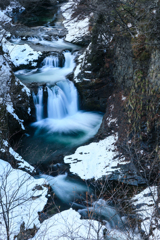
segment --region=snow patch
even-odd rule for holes
[[[78,76],[81,71],[83,67],[83,66],[87,64],[86,57],[90,52],[91,43],[90,43],[83,53],[84,54],[82,54],[79,56],[77,61],[77,65],[74,71],[74,80],[75,82],[79,82],[80,80],[78,77]],[[90,63],[88,63],[88,66],[90,66]],[[88,82],[90,79],[87,79]],[[87,72],[86,70],[85,72]]]
[[[111,124],[114,123],[115,123],[115,126],[118,127],[117,121],[119,120],[117,118],[113,119],[112,112],[114,108],[114,107],[113,103],[110,107],[110,113],[108,117],[106,119],[108,127],[111,127]]]
[[[37,66],[37,63],[33,61],[37,60],[42,53],[39,50],[38,52],[33,50],[28,44],[20,45],[18,45],[11,43],[5,39],[3,39],[2,43],[3,49],[4,51],[9,53],[12,62],[16,67],[22,65],[27,65],[31,63],[32,66]]]
[[[40,227],[39,217],[38,212],[41,212],[47,202],[47,198],[45,196],[47,193],[47,188],[43,187],[44,181],[43,179],[35,179],[27,173],[20,170],[13,169],[9,163],[2,160],[0,160],[0,187],[1,201],[3,205],[3,211],[2,209],[2,205],[0,205],[0,213],[4,213],[5,211],[5,215],[10,221],[9,232],[11,240],[15,239],[14,236],[18,234],[20,230],[20,227],[23,222],[25,223],[25,228],[28,229],[35,228],[33,226]],[[0,214],[0,235],[0,239],[7,239],[6,231],[4,214]]]
[[[22,87],[21,91],[26,93],[29,98],[31,95],[30,89],[25,85],[17,78],[15,78],[16,82],[15,81],[16,86],[18,84],[20,84]]]
[[[24,120],[20,119],[19,118],[17,115],[18,114],[15,114],[14,110],[15,111],[13,107],[13,103],[10,101],[9,103],[9,100],[6,104],[6,109],[18,122],[21,126],[22,130],[25,130],[25,128],[23,124]]]
[[[22,169],[26,169],[27,171],[31,172],[31,173],[35,171],[35,168],[32,166],[21,157],[18,153],[13,150],[13,148],[9,147],[8,152],[9,150],[9,153],[13,156],[16,161],[18,161],[18,168]],[[5,140],[3,140],[3,145],[5,146],[1,148],[0,151],[2,152],[6,152],[6,147],[8,147],[8,142]]]
[[[65,240],[74,239],[79,240],[86,239],[103,239],[103,230],[105,227],[101,225],[101,223],[97,221],[93,220],[82,220],[80,214],[71,208],[71,209],[62,212],[55,215],[49,219],[46,220],[42,223],[40,228],[33,239],[31,240]]]
[[[158,198],[157,188],[156,186],[152,186],[147,188],[138,194],[137,194],[132,198],[133,204],[138,210],[137,212],[142,220],[141,227],[143,229],[148,236],[150,230],[150,226],[152,226],[152,224],[155,218],[154,213],[155,215],[155,204]],[[152,239],[159,239],[157,238],[149,238]],[[160,237],[160,233],[159,231],[159,235]]]
[[[98,179],[105,175],[110,175],[113,171],[118,170],[120,170],[119,164],[124,164],[128,163],[124,161],[124,158],[118,158],[120,157],[115,158],[118,154],[115,144],[118,139],[118,134],[116,134],[108,137],[107,138],[96,143],[96,142],[91,143],[88,145],[79,147],[74,154],[67,156],[64,158],[64,162],[70,164],[70,171],[78,175],[83,179],[91,179],[93,178]]]
[[[12,19],[6,15],[3,11],[0,10],[0,20],[1,24],[5,24],[10,23]]]
[[[74,7],[76,4],[74,1],[70,0],[69,2],[64,4],[61,8],[62,14],[63,15],[65,19],[63,22],[63,23],[65,27],[68,31],[68,33],[66,36],[65,40],[69,42],[76,42],[81,41],[81,39],[85,36],[89,34],[89,17],[84,18],[86,19],[80,20],[79,21],[78,17],[76,17],[72,19],[72,15],[74,11]]]
[[[122,101],[124,101],[126,100],[126,97],[122,95],[122,99],[121,97]]]
[[[133,24],[129,23],[127,24],[128,28],[131,28],[133,26],[131,25]]]

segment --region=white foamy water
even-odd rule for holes
[[[37,128],[35,134],[41,134],[45,132],[46,135],[52,135],[52,137],[54,133],[63,134],[66,136],[59,136],[59,141],[65,143],[67,142],[73,145],[78,145],[86,141],[90,138],[93,137],[98,130],[102,119],[102,115],[98,114],[99,113],[87,112],[78,110],[78,95],[77,90],[72,82],[68,80],[63,81],[59,81],[55,86],[51,88],[47,87],[48,94],[47,111],[47,118],[42,119],[43,113],[43,103],[42,101],[43,97],[42,95],[43,91],[39,89],[37,95],[33,94],[33,97],[35,105],[36,113],[36,117],[37,121],[31,125]],[[81,133],[81,137],[76,141],[76,137]]]
[[[59,60],[58,55],[52,56],[52,55],[47,57],[43,60],[41,69],[30,70],[21,70],[16,72],[17,77],[19,77],[22,81],[27,82],[46,82],[52,85],[46,87],[48,95],[47,102],[47,108],[48,109],[44,110],[43,101],[43,91],[42,87],[39,88],[37,94],[33,93],[33,99],[35,107],[36,117],[36,122],[31,125],[36,128],[35,133],[36,137],[38,135],[45,136],[46,141],[57,142],[69,145],[77,146],[83,143],[95,135],[100,125],[102,119],[102,115],[97,113],[81,111],[78,108],[78,93],[76,88],[72,82],[66,79],[66,75],[73,71],[75,64],[74,60],[75,56],[68,51],[64,51],[64,57],[65,61],[63,67],[59,67]],[[43,118],[45,114],[46,118]]]
[[[67,75],[72,72],[75,66],[75,64],[74,60],[75,56],[68,51],[66,51],[65,53],[64,51],[65,63],[63,68],[57,66],[59,61],[58,58],[58,56],[46,57],[46,59],[42,62],[44,63],[43,67],[39,69],[39,71],[33,73],[33,69],[29,74],[29,71],[27,70],[22,70],[15,72],[15,75],[19,78],[25,83],[40,82],[53,84],[61,80],[66,80],[66,75]],[[54,65],[55,63],[55,67]]]
[[[42,69],[51,68],[55,67],[55,68],[59,67],[59,61],[58,56],[51,56],[53,55],[46,57],[43,61],[43,63],[42,61],[43,66],[41,70],[42,72]]]
[[[43,116],[43,88],[41,87],[39,87],[37,95],[35,95],[34,91],[33,94],[33,99],[36,111],[36,120],[38,121],[42,120]]]
[[[28,38],[28,42],[30,42],[36,44],[40,44],[42,45],[51,47],[59,49],[70,49],[68,48],[74,49],[79,47],[75,45],[68,42],[65,42],[62,38],[58,38],[56,41],[56,39],[52,39],[51,41],[46,40],[42,37],[39,38],[35,37],[30,37]]]
[[[70,203],[72,201],[78,199],[76,198],[81,198],[80,195],[81,195],[89,190],[85,184],[79,182],[72,179],[68,178],[67,174],[59,175],[55,177],[43,174],[39,176],[42,178],[45,178],[58,198],[62,201],[66,203]]]

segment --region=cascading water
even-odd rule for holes
[[[69,52],[65,52],[64,57],[65,55],[65,63],[64,67],[67,68],[73,68],[74,67],[74,63],[75,62],[71,61],[70,52],[68,51]]]
[[[37,95],[35,95],[34,91],[33,94],[33,101],[35,106],[36,114],[36,120],[39,121],[43,119],[43,88],[41,87],[39,87]]]
[[[85,218],[89,218],[89,215],[93,215],[91,216],[95,219],[104,220],[108,222],[109,223],[109,227],[112,228],[120,229],[124,228],[122,219],[121,219],[119,214],[118,213],[115,208],[108,205],[107,202],[102,199],[100,199],[97,201],[92,203],[92,206],[87,208],[78,210],[78,211],[81,215],[81,216]]]
[[[85,193],[90,191],[89,190],[89,189],[84,182],[81,182],[77,180],[72,181],[74,180],[70,178],[69,178],[67,174],[59,175],[55,177],[43,174],[42,175],[41,173],[40,178],[45,178],[58,198],[63,202],[67,203],[68,204],[78,199],[82,198],[82,196],[85,197]]]
[[[84,142],[90,138],[94,136],[98,129],[101,122],[102,116],[97,113],[87,112],[78,110],[78,94],[76,89],[73,83],[68,80],[58,82],[55,86],[51,88],[47,87],[48,94],[47,107],[47,118],[43,119],[38,120],[39,116],[36,117],[38,121],[31,125],[37,128],[36,134],[41,134],[45,132],[46,134],[57,133],[61,135],[56,135],[56,141],[67,144],[72,145],[76,145]],[[63,138],[61,134],[65,134]],[[35,112],[39,115],[38,111]]]
[[[67,115],[71,115],[75,114],[78,110],[78,102],[77,91],[73,83],[69,81],[66,80],[65,82],[58,82],[57,85],[51,88],[47,87],[48,93],[48,106],[47,104],[48,112],[48,118],[61,119],[67,116]]]
[[[49,161],[53,164],[58,159],[58,163],[60,162],[59,157],[68,154],[63,144],[67,145],[67,149],[69,149],[68,145],[70,144],[71,148],[76,145],[80,145],[95,135],[100,125],[102,118],[101,114],[81,111],[78,108],[78,96],[77,91],[73,83],[66,79],[67,75],[72,72],[75,66],[74,58],[75,56],[68,51],[64,52],[65,63],[63,67],[59,67],[59,61],[58,56],[47,56],[42,63],[42,67],[38,69],[28,70],[29,69],[17,71],[15,74],[21,80],[25,83],[41,82],[48,84],[47,90],[48,94],[47,109],[44,114],[43,97],[43,88],[39,86],[37,95],[33,93],[33,97],[36,113],[36,122],[31,125],[35,128],[35,135],[33,135],[33,128],[30,129],[31,135],[26,136],[27,148],[24,146],[25,150],[27,149],[27,156],[24,157],[31,163],[36,164],[43,162],[46,166]],[[57,197],[66,202],[79,207],[83,209],[78,211],[81,215],[87,218],[92,216],[99,219],[105,219],[109,224],[107,231],[111,228],[124,228],[120,217],[116,210],[108,205],[104,200],[89,204],[91,205],[87,208],[86,206],[72,202],[79,197],[81,193],[85,193],[88,189],[86,185],[68,178],[67,174],[66,174],[55,177],[43,175],[39,176],[46,179],[51,186]],[[61,49],[74,49],[73,45],[65,42],[61,39],[50,41],[45,40],[42,38],[31,38],[27,40],[34,46],[35,44],[37,51],[37,46],[46,51],[46,46]],[[116,237],[115,230],[111,236],[110,231],[104,238],[108,240],[115,240],[126,239],[120,231]],[[47,159],[51,151],[51,161]],[[29,145],[31,148],[31,153],[28,149]],[[20,38],[18,41],[24,43]],[[44,119],[44,115],[46,116],[47,111],[47,117]]]
[[[43,94],[43,92],[39,90],[37,96],[34,93],[34,100],[36,111],[36,116],[37,122],[33,123],[32,126],[37,128],[36,133],[34,134],[40,135],[45,132],[46,135],[51,135],[52,133],[53,141],[60,142],[68,145],[78,145],[84,142],[90,138],[94,136],[98,129],[101,122],[102,116],[96,113],[81,111],[78,108],[78,95],[77,90],[72,82],[66,79],[65,75],[75,67],[74,56],[68,51],[64,52],[65,63],[63,68],[58,67],[59,61],[57,56],[50,56],[45,58],[42,63],[43,67],[39,71],[46,74],[52,70],[52,73],[57,69],[59,73],[63,74],[63,77],[59,76],[58,75],[59,79],[54,86],[47,86],[48,99],[47,100],[47,118],[43,119],[40,116],[40,109],[43,111],[43,106],[40,108],[39,103],[40,93]],[[60,135],[54,135],[58,133]],[[51,137],[48,138],[51,140]]]
[[[58,56],[52,56],[52,55],[47,57],[43,60],[42,64],[44,67],[44,68],[48,67],[49,68],[55,67],[59,67],[59,60]],[[43,67],[42,68],[43,70]]]
[[[59,67],[59,61],[58,56],[52,56],[46,57],[43,61],[43,67],[42,67],[38,69],[33,73],[33,70],[29,72],[28,70],[20,70],[16,72],[15,73],[16,76],[25,83],[41,82],[50,84],[54,84],[59,81],[62,80],[66,80],[66,75],[67,75],[72,72],[75,66],[75,62],[74,61],[75,55],[68,51],[64,51],[66,52],[63,52],[65,60],[65,63],[63,67]]]
[[[51,186],[52,190],[55,194],[58,199],[65,204],[70,205],[74,208],[79,208],[78,212],[80,213],[83,218],[88,219],[96,219],[104,222],[107,228],[108,232],[108,233],[116,229],[119,234],[118,230],[124,229],[125,220],[121,218],[119,214],[116,209],[108,204],[106,200],[100,199],[98,201],[92,202],[86,202],[86,205],[84,205],[86,197],[86,192],[89,197],[89,195],[93,197],[93,189],[89,188],[85,183],[77,179],[76,180],[71,178],[65,173],[66,174],[56,176],[56,177],[51,176],[43,174],[42,174],[38,177],[46,179],[47,183]],[[107,240],[109,239],[113,239],[108,234],[108,236]],[[121,238],[125,240],[127,239],[125,238]],[[120,238],[116,239],[117,240]]]
[[[43,45],[45,48],[50,47],[49,49],[52,48],[57,50],[58,49],[64,50],[63,49],[79,50],[81,47],[77,45],[67,42],[66,42],[61,38],[52,38],[52,40],[50,41],[46,40],[41,36],[42,37],[38,36],[40,37],[29,37],[28,39],[28,43],[31,43],[36,45],[36,49],[38,47],[42,48]],[[16,39],[11,39],[11,41],[13,41]],[[24,43],[23,41],[22,39],[22,43]],[[33,45],[32,45],[33,47],[35,46]]]

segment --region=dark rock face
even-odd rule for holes
[[[88,46],[91,40],[91,38],[90,34],[86,35],[82,36],[84,37],[78,38],[71,43],[73,43],[79,45],[83,47],[84,46]]]
[[[117,88],[109,98],[108,97],[106,111],[102,121],[102,123],[98,132],[95,137],[95,140],[100,141],[98,140],[103,139],[113,134],[118,133],[119,138],[116,144],[119,151],[119,155],[115,156],[115,159],[121,156],[125,156],[125,160],[129,162],[125,164],[119,164],[120,171],[115,168],[115,170],[108,178],[109,181],[115,181],[127,184],[128,185],[137,186],[142,185],[146,185],[146,179],[145,179],[140,175],[135,163],[134,164],[131,160],[131,156],[125,154],[124,150],[122,149],[126,147],[127,137],[127,133],[128,125],[127,116],[125,110],[126,99],[123,95],[123,93],[118,90]]]
[[[4,0],[6,1],[1,0],[0,3],[0,7],[2,10],[6,8],[10,3],[10,0]]]
[[[134,186],[147,185],[147,181],[143,177],[139,175],[137,170],[134,164],[132,163],[128,163],[130,164],[123,165],[119,165],[119,166],[121,170],[120,172],[118,171],[113,172],[109,177],[108,180],[111,181],[115,181],[123,183],[129,185]]]
[[[35,225],[34,226],[32,229],[26,229],[25,224],[24,222],[23,222],[20,227],[20,231],[18,235],[16,236],[17,240],[26,240],[30,238],[34,237],[34,236],[37,231],[37,229]]]
[[[115,52],[114,59],[114,63],[113,74],[114,78],[117,83],[125,88],[131,87],[133,83],[133,80],[135,64],[133,60],[132,48],[130,40],[131,39],[124,39],[121,44],[117,45]]]
[[[109,55],[109,53],[100,52],[98,56],[95,53],[92,44],[83,52],[82,50],[83,61],[80,62],[79,58],[76,60],[80,66],[81,71],[78,73],[77,78],[79,82],[75,84],[79,92],[81,100],[81,105],[80,107],[86,110],[99,111],[105,112],[107,105],[107,99],[111,96],[115,86],[115,84],[111,69],[112,69],[112,62],[111,58],[107,58],[105,57]]]
[[[56,17],[57,9],[57,1],[55,0],[19,0],[20,4],[26,9],[24,11],[18,12],[18,10],[15,11],[17,11],[17,15],[15,19],[14,17],[14,21],[17,22],[17,18],[19,23],[20,22],[26,25],[27,26],[38,26],[43,25],[47,23],[46,19],[50,18],[54,22]]]
[[[11,89],[12,95],[11,93],[11,98],[13,105],[14,110],[15,108],[15,113],[23,122],[25,124],[29,121],[30,117],[29,112],[28,114],[28,109],[30,105],[30,96],[27,95],[25,91],[22,91],[23,86],[17,83],[16,86],[14,80],[14,75],[12,81]],[[10,132],[10,134],[14,134],[20,130],[20,125],[18,121],[11,115],[9,113],[8,121],[8,125]]]
[[[27,11],[32,10],[30,11],[35,12],[39,10],[40,9],[45,8],[43,7],[48,7],[54,4],[57,4],[57,1],[55,0],[19,0],[20,4],[24,7],[25,7]]]
[[[106,103],[106,108],[105,113],[103,118],[102,123],[98,132],[95,137],[96,137],[97,140],[103,139],[112,134],[118,131],[120,131],[120,129],[118,126],[121,124],[125,124],[126,126],[125,119],[125,115],[123,111],[123,104],[124,104],[122,100],[122,93],[118,92],[118,90],[117,88],[107,100]],[[113,121],[111,120],[116,119],[116,121]]]
[[[107,99],[111,94],[112,93],[114,84],[112,80],[108,77],[109,78],[104,78],[91,81],[84,81],[76,83],[76,86],[79,92],[81,100],[81,106],[80,106],[82,109],[94,111],[99,111],[104,112],[106,108]]]

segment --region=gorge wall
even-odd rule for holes
[[[38,51],[43,41],[47,44],[55,41],[54,37],[60,38],[65,36],[69,43],[79,44],[81,50],[77,53],[75,70],[67,77],[75,83],[80,95],[80,107],[84,110],[104,112],[104,116],[101,126],[97,134],[84,146],[78,148],[74,154],[64,157],[64,161],[70,168],[71,173],[75,173],[87,180],[95,178],[102,182],[108,195],[106,199],[113,198],[113,202],[122,206],[132,218],[137,212],[141,210],[140,223],[143,238],[154,239],[154,231],[159,228],[159,220],[156,215],[159,202],[159,137],[160,124],[159,117],[159,102],[160,58],[159,40],[153,28],[153,24],[158,32],[159,0],[152,3],[137,0],[135,5],[131,2],[111,1],[90,1],[90,5],[86,5],[85,1],[71,1],[61,7],[64,25],[60,30],[57,26],[52,29],[50,26],[29,28],[20,23],[18,28],[24,31],[17,30],[17,25],[12,26],[11,20],[6,16],[2,19],[0,60],[1,64],[0,73],[0,107],[1,115],[0,136],[1,158],[5,160],[11,159],[11,150],[4,140],[9,141],[11,136],[20,131],[24,134],[25,126],[30,119],[31,99],[30,90],[15,77],[12,69],[19,69],[27,67],[34,69],[51,51]],[[26,18],[30,10],[32,4],[39,13],[45,8],[53,7],[56,1],[19,1],[26,10]],[[24,42],[10,50],[12,37],[7,30]],[[143,208],[144,204],[151,210],[151,217],[157,219],[152,222],[150,217],[149,228],[146,222],[146,212]],[[33,50],[30,46],[28,39],[37,37],[39,33],[46,35],[44,39],[38,38]],[[88,163],[83,165],[83,171],[79,173],[79,165],[87,159]],[[129,201],[134,201],[135,213],[130,205],[125,208]],[[88,170],[90,166],[94,166],[94,170],[90,177]],[[24,56],[20,66],[18,56]],[[24,171],[29,171],[30,166],[23,166]],[[101,163],[104,163],[103,169],[97,170]],[[148,204],[147,200],[150,196],[152,204]],[[56,167],[52,163],[49,169]],[[14,160],[13,167],[18,167]],[[115,185],[118,189],[115,195]],[[147,13],[144,18],[145,7]],[[147,30],[143,28],[145,23]],[[151,190],[151,186],[156,187]],[[146,230],[146,225],[150,231]]]

